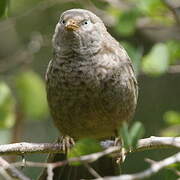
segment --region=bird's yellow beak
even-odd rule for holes
[[[79,28],[78,23],[77,21],[73,19],[69,19],[66,24],[65,27],[66,29],[70,31],[74,31],[78,29]]]

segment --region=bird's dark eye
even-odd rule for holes
[[[90,22],[90,20],[85,20],[84,22],[83,20],[83,25],[88,25]]]
[[[62,20],[61,23],[64,24],[65,24],[65,20]]]

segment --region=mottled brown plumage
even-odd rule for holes
[[[122,122],[130,120],[136,108],[138,89],[136,80],[131,62],[125,50],[107,31],[101,19],[91,12],[83,9],[71,9],[63,13],[56,27],[55,33],[53,37],[53,44],[54,54],[52,60],[50,61],[46,75],[46,82],[47,96],[51,113],[55,124],[63,136],[70,136],[76,140],[91,137],[97,139],[105,139],[114,136],[117,129],[121,126]],[[54,175],[53,180],[75,180],[93,178],[93,177],[84,166],[74,167],[67,165],[66,167],[62,167],[54,169]],[[102,176],[108,176],[116,174],[117,165],[114,160],[109,157],[105,157],[92,164],[93,168]],[[67,155],[61,154],[49,156],[49,162],[64,160]],[[41,180],[47,179],[47,171],[45,170],[41,176]]]
[[[56,126],[58,128],[62,135],[68,135],[73,138],[76,139],[91,137],[98,139],[104,139],[115,135],[115,131],[120,127],[123,121],[128,121],[134,113],[137,101],[137,83],[131,62],[125,50],[107,31],[102,21],[96,15],[89,11],[80,9],[72,9],[63,13],[56,27],[55,33],[53,37],[53,41],[54,55],[49,64],[46,76],[47,97],[49,102],[50,110]]]

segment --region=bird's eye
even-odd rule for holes
[[[84,20],[82,24],[84,25],[88,25],[90,22],[90,20],[85,20],[85,22]]]
[[[65,20],[62,20],[61,23],[64,24],[65,24]]]

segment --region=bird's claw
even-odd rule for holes
[[[61,136],[58,141],[58,143],[62,144],[62,150],[65,154],[66,153],[70,150],[71,147],[75,145],[75,143],[73,139],[74,138],[72,138],[69,136]]]

